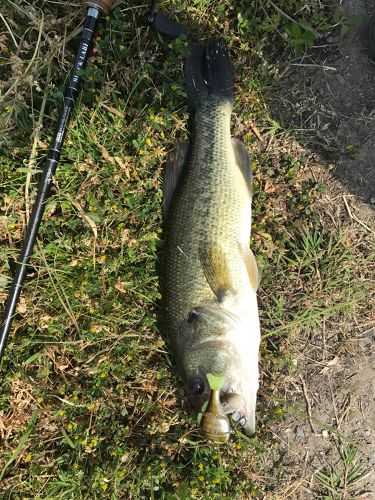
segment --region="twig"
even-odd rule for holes
[[[3,21],[14,43],[17,50],[19,48],[16,40],[10,27],[8,23],[0,11],[0,17]]]
[[[304,63],[290,63],[289,66],[309,67],[320,68],[326,70],[337,71],[337,69],[335,67],[323,65],[314,64]]]
[[[343,200],[349,216],[352,220],[354,220],[358,223],[368,231],[373,234],[374,234],[374,231],[357,217],[351,210],[348,203],[347,199],[345,195],[343,195]]]
[[[311,406],[309,398],[306,384],[301,374],[299,375],[302,385],[304,396],[306,401],[308,418],[311,429],[314,435],[317,435],[317,432],[313,423],[312,416]]]
[[[252,120],[249,120],[248,122],[250,127],[260,142],[263,142],[263,137]]]
[[[331,393],[332,403],[334,411],[336,423],[337,428],[339,429],[340,427],[340,421],[338,413],[335,399],[330,376],[328,376],[328,380],[330,392]]]

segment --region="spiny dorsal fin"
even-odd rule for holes
[[[167,155],[166,163],[164,173],[163,196],[163,215],[166,217],[172,197],[186,162],[190,145],[189,141],[185,141],[175,145],[174,149]]]
[[[239,248],[239,252],[246,266],[251,286],[256,291],[259,287],[261,276],[256,260],[252,251],[247,245],[242,243],[238,243]]]
[[[219,301],[222,301],[227,293],[234,290],[226,255],[223,249],[217,243],[211,243],[200,248],[199,256],[203,271],[209,285]]]
[[[232,138],[232,145],[235,156],[236,163],[240,169],[249,188],[250,194],[252,194],[252,176],[251,163],[251,159],[247,150],[243,142],[238,139]]]

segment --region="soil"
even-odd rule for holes
[[[275,486],[279,498],[323,498],[323,492],[329,493],[317,479],[316,471],[327,472],[330,466],[336,466],[344,478],[344,453],[354,446],[357,451],[353,464],[360,464],[364,477],[350,488],[337,489],[340,493],[325,498],[375,498],[375,303],[370,296],[367,311],[358,311],[351,324],[327,323],[322,334],[306,339],[297,339],[295,345],[291,346],[300,374],[285,381],[285,396],[289,409],[286,421],[273,429],[280,442],[280,457],[275,469],[284,471]],[[305,135],[308,147],[319,155],[319,163],[314,174],[322,180],[328,189],[320,207],[323,218],[325,213],[332,219],[332,223],[343,228],[353,245],[371,245],[375,234],[375,62],[369,57],[367,35],[370,15],[375,14],[375,3],[364,0],[345,0],[339,5],[345,17],[361,15],[364,21],[344,35],[334,33],[291,68],[282,80],[279,100],[282,104],[279,119]],[[374,264],[367,272],[367,279],[374,279]]]
[[[360,0],[345,0],[339,6],[347,20],[354,16],[362,16],[363,20],[357,28],[351,27],[348,33],[342,36],[339,32],[328,35],[320,44],[302,58],[288,75],[286,85],[287,93],[283,92],[282,107],[283,122],[300,131],[316,131],[314,142],[311,146],[321,152],[325,158],[335,162],[335,174],[349,191],[371,205],[375,207],[375,163],[374,159],[375,143],[375,61],[370,58],[368,47],[368,28],[370,15],[375,12],[375,6],[372,1]]]

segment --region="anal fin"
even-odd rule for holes
[[[239,252],[245,264],[249,278],[250,283],[255,292],[258,288],[260,283],[261,275],[256,260],[252,251],[247,245],[242,243],[238,243],[239,248]]]

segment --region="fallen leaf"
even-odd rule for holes
[[[332,366],[334,366],[338,363],[339,359],[337,356],[331,360],[327,362],[325,367],[320,371],[320,374],[324,374],[328,372]]]

